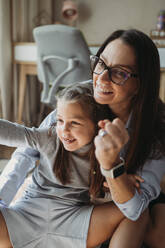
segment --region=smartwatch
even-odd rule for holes
[[[117,178],[118,177],[123,174],[124,174],[125,170],[125,160],[121,157],[120,156],[121,163],[112,168],[113,169],[108,170],[104,169],[105,168],[100,167],[101,171],[101,174],[106,177],[113,179]]]

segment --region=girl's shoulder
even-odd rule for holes
[[[34,130],[37,141],[37,145],[39,150],[44,149],[44,148],[49,146],[49,144],[53,142],[54,144],[55,145],[57,141],[57,135],[55,126],[51,126],[51,127],[34,128],[33,130]]]

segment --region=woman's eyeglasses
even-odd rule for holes
[[[126,70],[120,67],[115,66],[113,67],[109,67],[105,64],[103,60],[98,57],[94,55],[92,55],[90,56],[91,64],[91,68],[93,73],[99,75],[103,73],[106,69],[108,71],[109,79],[109,80],[118,85],[123,85],[126,81],[127,80],[132,77],[137,78],[138,76],[138,74],[133,73],[129,72]]]

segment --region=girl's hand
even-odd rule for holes
[[[139,194],[141,193],[140,184],[141,183],[145,182],[144,181],[144,179],[138,175],[136,174],[129,174],[127,175],[129,180],[130,180],[132,184],[137,190]],[[108,191],[109,187],[106,181],[103,183],[103,185],[107,190],[105,191]]]
[[[128,142],[129,138],[129,136],[124,124],[118,117],[111,122],[108,120],[100,121],[98,124],[101,129],[98,134],[95,138],[95,148],[96,146],[95,153],[96,157],[99,163],[103,168],[108,170],[112,168],[113,168],[113,166],[120,162],[119,157],[119,153],[123,146]],[[106,131],[106,135],[102,136],[101,137],[101,133],[104,129]]]

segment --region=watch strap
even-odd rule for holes
[[[100,170],[101,168],[101,174],[106,177],[111,178],[113,179],[118,177],[123,174],[124,174],[125,170],[125,160],[121,157],[120,156],[121,163],[120,163],[114,167],[109,170],[106,170],[101,166]]]

